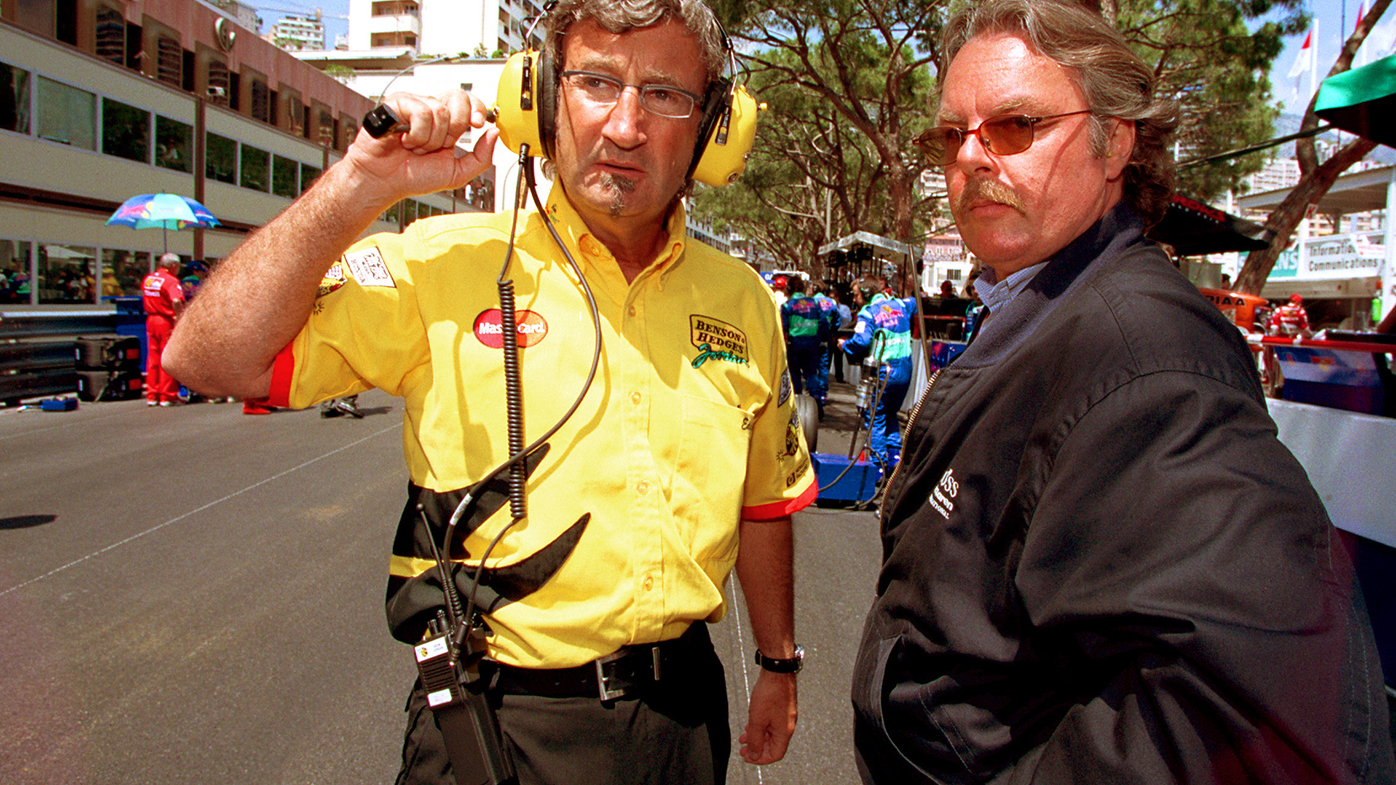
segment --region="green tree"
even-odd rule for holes
[[[944,0],[916,2],[789,2],[718,0],[713,4],[741,51],[755,96],[767,104],[747,174],[735,188],[700,195],[699,210],[710,208],[717,219],[747,232],[755,245],[807,269],[815,269],[817,246],[853,231],[872,231],[907,243],[920,236],[926,210],[918,184],[924,167],[910,140],[931,123],[927,101],[934,52],[931,41],[939,28]]]
[[[1300,0],[1122,0],[1104,0],[1100,12],[1112,21],[1134,48],[1154,69],[1161,94],[1178,102],[1181,120],[1175,138],[1178,160],[1200,159],[1269,139],[1280,110],[1273,106],[1268,71],[1283,47],[1283,37],[1297,33],[1309,24]],[[1180,171],[1177,185],[1179,190],[1204,201],[1239,188],[1242,178],[1264,166],[1261,155],[1214,162]],[[1268,19],[1251,30],[1251,23],[1260,18]]]
[[[715,0],[713,4],[736,43],[756,97],[768,105],[746,175],[732,188],[699,194],[694,209],[748,236],[756,247],[813,270],[817,246],[854,231],[868,231],[914,245],[944,214],[920,185],[924,166],[910,140],[932,123],[930,102],[940,29],[950,0],[821,0],[792,2]],[[1101,3],[1086,1],[1119,29],[1156,72],[1163,92],[1179,101],[1182,116],[1178,149],[1181,158],[1197,158],[1269,138],[1276,110],[1269,107],[1268,68],[1282,48],[1282,38],[1307,24],[1298,0],[1105,0]],[[1262,165],[1257,159],[1209,164],[1187,170],[1180,178],[1181,189],[1200,198],[1216,196]],[[1248,26],[1261,17],[1269,19],[1251,31]]]
[[[322,69],[325,74],[338,81],[344,84],[348,84],[355,76],[355,71],[349,66],[339,63],[328,63]]]
[[[1357,138],[1335,151],[1326,161],[1319,163],[1313,135],[1307,135],[1296,141],[1296,152],[1301,174],[1299,182],[1267,218],[1264,236],[1270,243],[1268,248],[1249,253],[1237,277],[1236,289],[1251,294],[1259,295],[1279,256],[1310,207],[1317,204],[1344,171],[1363,158],[1377,146],[1372,140]],[[1390,5],[1391,0],[1377,0],[1346,42],[1328,77],[1349,70],[1357,50]],[[1301,134],[1312,132],[1319,128],[1319,118],[1314,113],[1317,90],[1307,107],[1300,129]]]
[[[725,189],[703,189],[697,196],[697,211],[714,219],[721,228],[733,230],[750,239],[752,253],[776,258],[782,266],[795,266],[821,275],[822,266],[817,254],[818,247],[851,231],[863,229],[882,234],[890,233],[894,208],[887,167],[871,141],[827,103],[799,86],[780,82],[772,70],[753,74],[750,86],[767,105],[747,174]],[[909,213],[916,230],[922,227],[928,208],[935,204],[913,189]],[[921,174],[920,161],[900,162],[910,178]],[[789,58],[788,53],[774,52],[769,57],[774,60]]]

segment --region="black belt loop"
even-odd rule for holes
[[[704,621],[693,622],[681,637],[658,643],[625,647],[581,666],[558,669],[529,669],[494,663],[495,689],[504,694],[531,695],[556,698],[591,697],[607,702],[618,700],[669,680],[683,679],[685,672],[703,661],[703,653],[711,648]]]

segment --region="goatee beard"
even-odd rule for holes
[[[615,218],[620,216],[626,204],[626,198],[635,188],[635,183],[630,179],[603,172],[599,178],[599,183],[606,192],[610,217]]]

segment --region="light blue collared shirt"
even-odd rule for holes
[[[1010,274],[1004,281],[998,281],[996,273],[992,267],[985,266],[974,284],[975,292],[991,313],[1009,302],[1022,292],[1039,271],[1049,263],[1045,261]]]

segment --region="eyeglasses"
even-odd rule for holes
[[[1038,123],[1079,114],[1091,113],[1090,108],[1055,115],[1041,116],[1008,115],[991,118],[982,122],[978,128],[967,130],[946,126],[934,127],[917,136],[913,141],[933,165],[948,166],[956,160],[960,149],[966,138],[972,135],[978,135],[984,147],[995,155],[1011,155],[1028,150],[1034,140],[1034,128]]]
[[[607,75],[585,71],[564,71],[561,76],[564,81],[579,92],[586,100],[599,107],[611,107],[617,103],[621,94],[626,87],[634,87],[638,91],[640,105],[648,111],[659,116],[676,119],[685,119],[692,115],[697,104],[702,100],[701,96],[674,86],[657,84],[637,85],[628,84]]]

